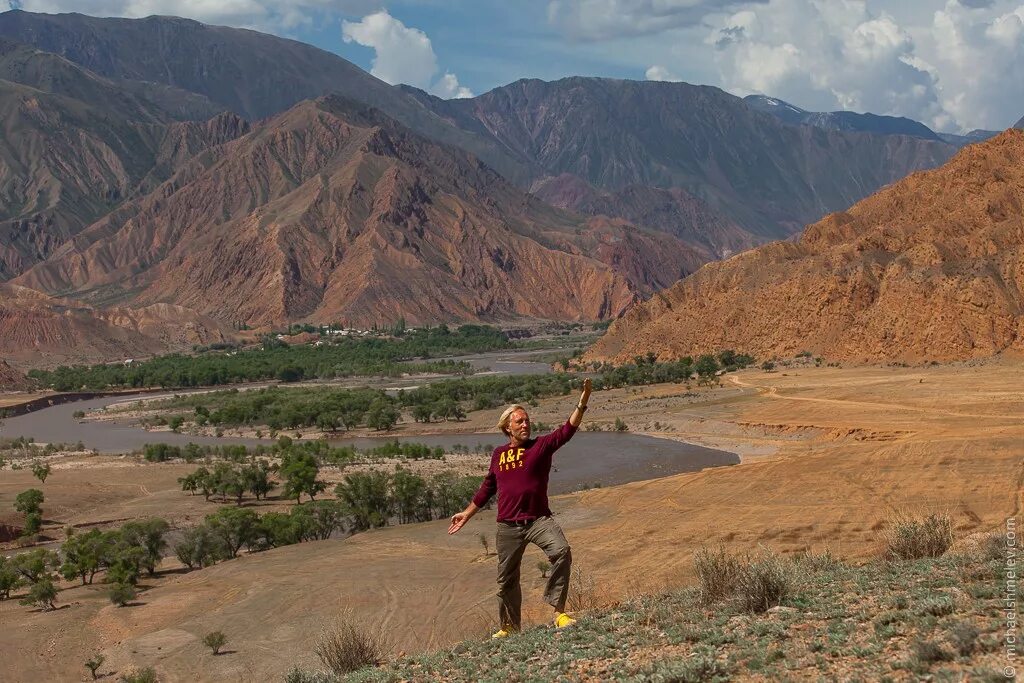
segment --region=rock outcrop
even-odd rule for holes
[[[759,358],[784,357],[806,350],[831,360],[886,361],[956,360],[1024,350],[1024,132],[1011,129],[988,141],[969,146],[941,168],[912,175],[850,208],[809,226],[799,241],[771,243],[722,262],[712,263],[636,308],[612,324],[607,334],[587,352],[585,359],[623,361],[651,352],[665,359],[730,348],[753,353]]]

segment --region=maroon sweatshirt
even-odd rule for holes
[[[568,422],[549,434],[528,441],[518,448],[508,444],[496,448],[493,452],[489,471],[472,501],[481,509],[497,490],[497,521],[515,521],[528,520],[550,515],[547,490],[553,453],[573,436],[577,429]]]

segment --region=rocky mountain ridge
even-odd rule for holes
[[[1024,131],[1011,129],[988,141],[967,147],[942,168],[912,175],[849,208],[807,227],[800,241],[771,243],[721,262],[712,263],[614,321],[606,335],[587,352],[583,360],[623,361],[651,352],[664,359],[731,348],[752,353],[761,358],[788,357],[805,350],[832,360],[867,361],[947,361],[1024,351]]]
[[[103,305],[126,302],[138,306],[172,302],[225,321],[254,326],[300,320],[388,323],[404,316],[410,323],[526,317],[589,321],[618,315],[636,300],[664,287],[708,259],[667,234],[637,230],[625,222],[567,214],[523,193],[468,154],[424,139],[378,112],[335,96],[309,101],[189,160],[167,181],[78,234],[51,257],[16,279],[18,284]]]

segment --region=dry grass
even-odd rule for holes
[[[315,653],[324,665],[335,674],[341,675],[368,666],[374,666],[384,662],[387,654],[392,649],[382,629],[374,629],[356,621],[350,613],[341,617],[322,631],[315,646]]]
[[[578,563],[574,563],[571,571],[570,586],[567,598],[567,609],[571,612],[578,612],[592,610],[602,606],[603,602],[599,595],[596,582],[592,574]]]
[[[931,513],[923,518],[915,518],[905,514],[898,516],[885,533],[886,543],[884,557],[890,560],[909,560],[939,557],[949,549],[953,542],[952,520],[948,513]]]
[[[709,604],[725,598],[732,593],[736,586],[745,564],[744,559],[727,551],[722,545],[715,548],[702,548],[694,554],[694,570],[697,576],[700,598],[703,603]]]

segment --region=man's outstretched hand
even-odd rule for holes
[[[448,530],[449,535],[453,534],[459,531],[469,519],[470,515],[465,512],[460,512],[453,515],[451,519],[451,524]]]
[[[584,379],[580,401],[581,405],[586,405],[590,397],[592,390],[592,382],[590,377]]]

